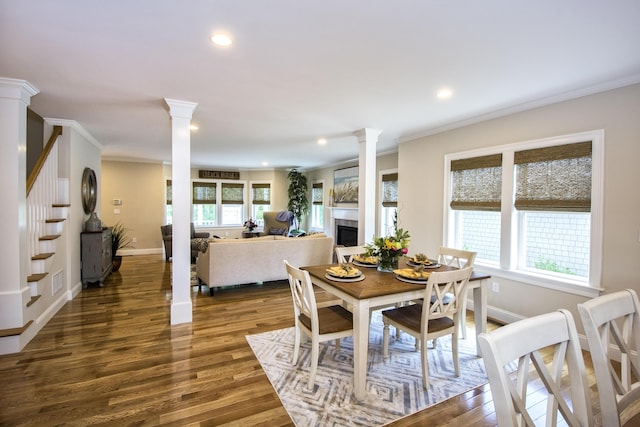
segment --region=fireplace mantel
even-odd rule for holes
[[[331,213],[331,217],[333,220],[338,219],[350,220],[354,221],[358,221],[359,212],[357,207],[328,207]]]

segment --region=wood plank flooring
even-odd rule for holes
[[[245,339],[245,335],[293,326],[291,295],[286,281],[224,289],[211,298],[207,288],[192,287],[193,324],[170,326],[171,282],[170,263],[166,263],[162,255],[124,257],[121,269],[108,277],[103,288],[91,286],[63,307],[22,352],[0,357],[0,377],[3,383],[0,395],[0,426],[30,425],[196,426],[241,425],[289,426],[293,425]],[[392,424],[398,426],[494,426],[496,422],[489,387],[485,385]]]

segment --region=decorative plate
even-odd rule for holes
[[[420,271],[415,271],[409,267],[405,269],[399,269],[393,270],[394,274],[399,278],[407,279],[417,281],[426,282],[430,276],[430,272]]]
[[[377,263],[364,263],[357,261],[354,259],[352,263],[354,265],[361,267],[369,268],[373,267],[377,267]]]
[[[344,278],[355,278],[362,275],[361,271],[349,265],[342,265],[340,266],[335,266],[331,267],[326,270],[327,274],[333,277]]]
[[[361,255],[353,255],[353,261],[355,265],[356,261],[359,265],[373,266],[377,266],[378,259],[374,256],[369,256],[369,257]]]
[[[329,280],[339,282],[358,282],[364,280],[365,276],[364,274],[359,275],[359,276],[347,278],[345,277],[339,277],[333,276],[326,272],[325,277]]]
[[[419,262],[413,261],[415,260],[411,258],[407,261],[407,265],[414,267],[421,266],[422,266],[426,269],[433,269],[437,268],[441,266],[441,264],[437,263],[430,263],[428,264],[423,262]]]

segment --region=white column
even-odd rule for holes
[[[382,131],[368,128],[364,128],[354,133],[358,139],[359,147],[359,182],[358,211],[358,244],[363,244],[371,241],[375,234],[376,190],[376,148],[378,137]]]
[[[0,211],[0,232],[4,249],[0,262],[0,330],[24,326],[26,322],[25,315],[26,304],[31,296],[27,285],[28,261],[26,221],[26,116],[31,97],[37,94],[38,90],[24,80],[0,78],[0,168],[3,172],[3,201],[5,205]]]
[[[172,237],[173,241],[172,260],[172,292],[171,321],[172,325],[192,322],[192,304],[190,296],[190,208],[191,204],[190,193],[190,124],[193,112],[197,104],[191,102],[169,99],[164,100],[169,105],[172,122],[172,195],[173,217]]]

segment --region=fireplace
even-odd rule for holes
[[[336,245],[349,246],[356,246],[358,243],[358,222],[353,220],[337,219],[335,221],[335,241]]]
[[[357,246],[358,236],[358,231],[357,227],[343,226],[337,226],[336,243],[337,245],[348,246]]]

